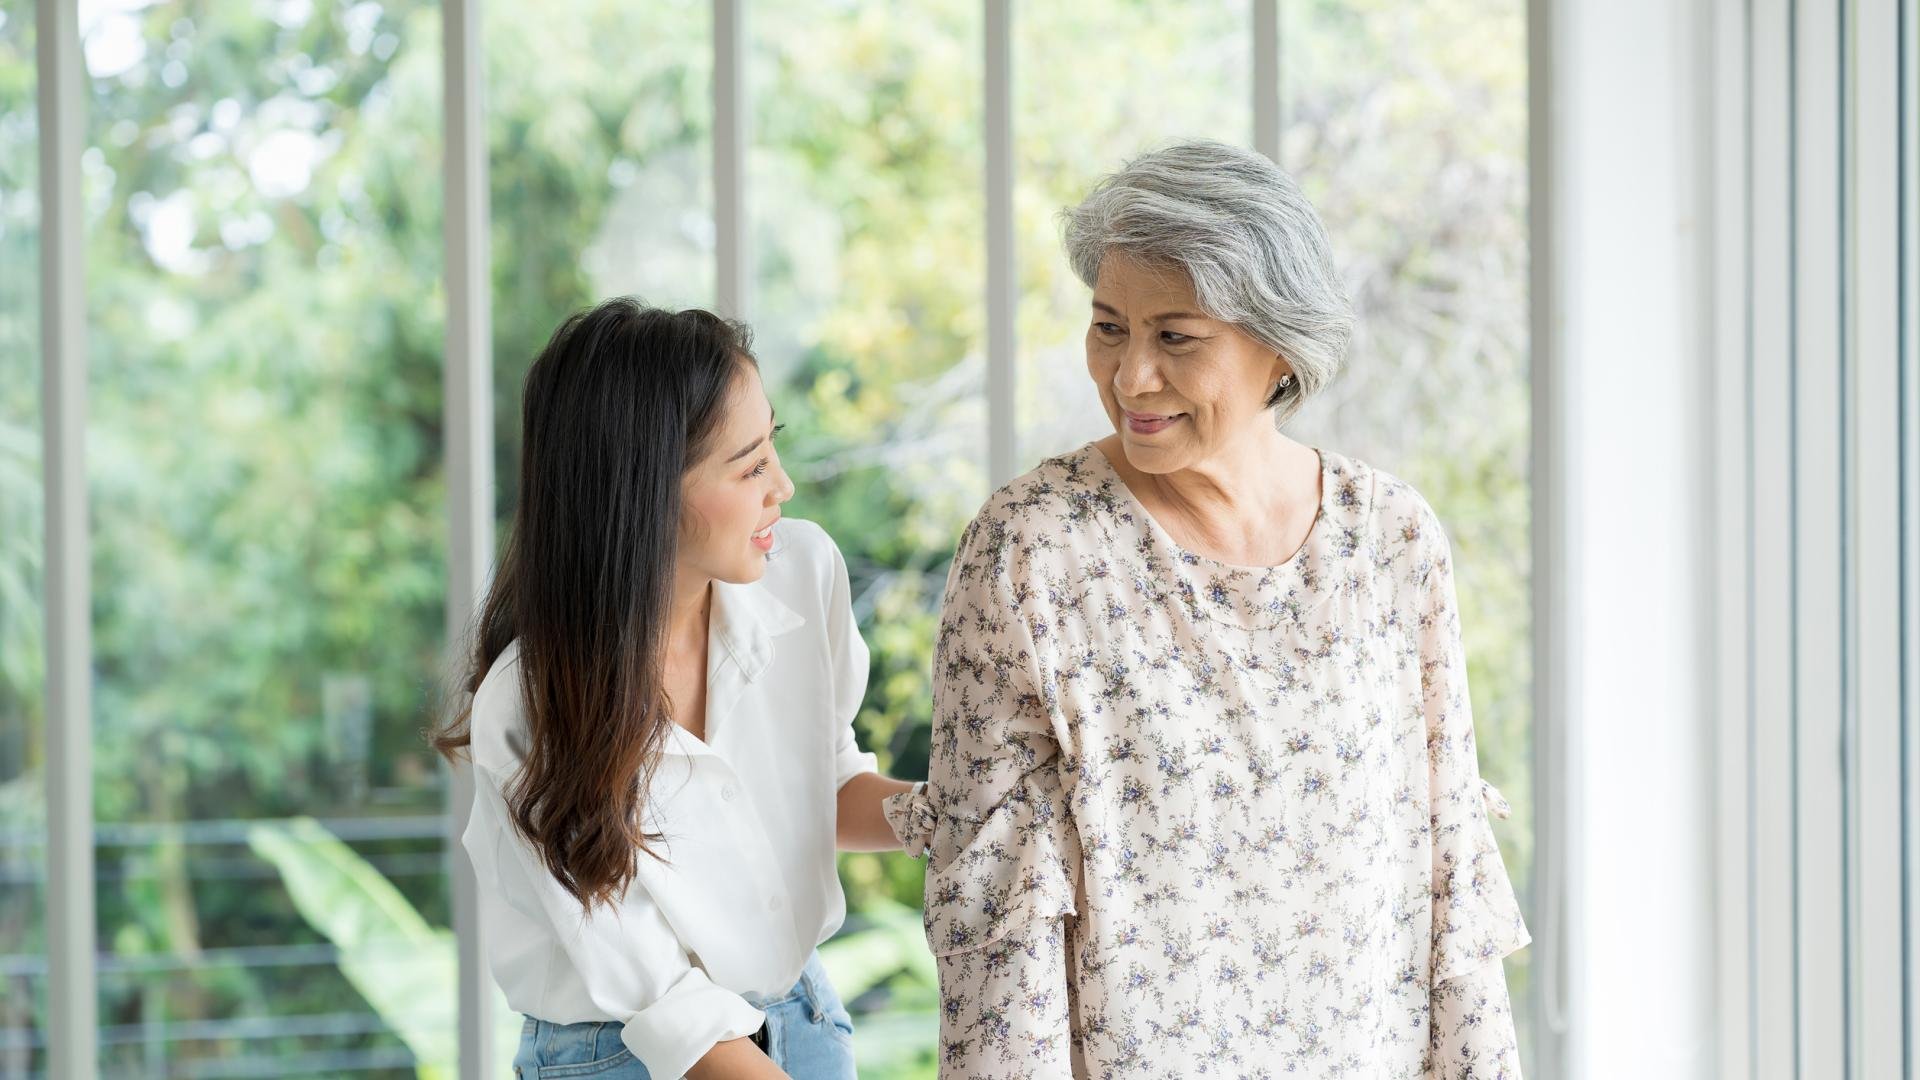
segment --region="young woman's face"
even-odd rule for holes
[[[1271,420],[1265,402],[1288,367],[1280,357],[1235,326],[1203,315],[1192,286],[1185,276],[1115,255],[1102,259],[1093,293],[1093,312],[1085,341],[1088,369],[1130,464],[1145,473],[1164,474],[1192,467]]]
[[[773,445],[777,427],[757,369],[743,363],[705,456],[683,478],[684,511],[679,538],[680,571],[731,583],[749,583],[763,577],[766,557],[773,547],[773,525],[781,517],[779,506],[793,496],[793,487]]]

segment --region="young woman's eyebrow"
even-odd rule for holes
[[[745,457],[761,445],[766,440],[764,435],[746,447],[738,451],[727,459],[728,464]],[[777,415],[777,410],[770,409],[769,427],[771,428]]]

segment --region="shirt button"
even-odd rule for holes
[[[722,788],[721,793],[723,800],[730,801],[735,797],[735,788],[731,785],[727,785]]]
[[[782,902],[780,898],[776,896],[769,899],[768,904],[769,910],[778,911],[782,906]]]

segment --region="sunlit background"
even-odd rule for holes
[[[421,0],[106,0],[81,6],[87,76],[86,282],[91,340],[89,463],[94,526],[95,755],[101,1069],[112,1075],[215,1077],[428,1072],[449,1067],[455,1040],[442,769],[422,743],[445,634],[440,10]],[[893,775],[925,775],[935,608],[955,537],[985,495],[981,6],[969,0],[893,5],[810,2],[754,5],[749,22],[751,317],[771,392],[789,425],[796,514],[822,522],[845,550],[874,667],[858,730]],[[1455,535],[1484,767],[1520,808],[1500,836],[1522,884],[1529,864],[1525,47],[1518,0],[1327,1],[1284,5],[1284,160],[1325,216],[1360,316],[1349,376],[1300,420],[1298,434],[1404,475],[1428,494]],[[498,1],[485,9],[499,523],[508,523],[517,466],[518,386],[533,354],[565,313],[615,293],[673,306],[715,305],[710,14],[706,2]],[[1099,435],[1104,421],[1081,364],[1086,292],[1061,259],[1055,214],[1128,157],[1176,136],[1251,139],[1249,5],[1149,1],[1021,5],[1014,26],[1020,467]],[[0,552],[0,979],[0,1076],[45,1072],[39,528],[7,528]],[[863,1077],[932,1076],[935,986],[919,927],[921,864],[898,855],[843,855],[850,918],[823,953],[854,1013]],[[0,492],[8,522],[38,521],[37,282],[11,271],[0,279]],[[36,243],[33,5],[5,0],[0,41],[0,258],[29,267]]]
[[[86,97],[82,181],[86,309],[99,1070],[110,1077],[455,1076],[457,1005],[446,770],[421,739],[440,694],[448,586],[442,11],[436,0],[85,0],[79,14]],[[857,728],[887,773],[925,775],[936,611],[955,539],[989,490],[984,9],[980,0],[796,0],[745,5],[747,311],[798,491],[790,512],[822,523],[844,551],[873,668]],[[1433,502],[1454,543],[1482,770],[1515,805],[1496,831],[1537,935],[1533,612],[1538,398],[1531,372],[1529,106],[1528,0],[1285,0],[1279,6],[1280,159],[1322,213],[1359,319],[1346,375],[1294,422],[1292,433],[1406,477]],[[716,306],[714,7],[708,0],[487,0],[483,24],[497,529],[512,519],[522,376],[560,318],[614,293],[669,306]],[[1016,463],[1020,471],[1108,430],[1082,364],[1087,290],[1064,265],[1056,214],[1129,157],[1179,137],[1254,142],[1254,0],[1093,0],[1014,4],[1011,22]],[[0,1080],[49,1075],[43,503],[36,30],[33,0],[0,3]],[[841,856],[849,918],[821,954],[854,1015],[862,1077],[934,1077],[936,983],[920,926],[922,864],[895,853]],[[1534,948],[1508,959],[1524,1047],[1539,1045]],[[1766,923],[1766,883],[1687,895]],[[503,1063],[520,1023],[501,1003],[494,1012]],[[1746,398],[1750,453],[1774,430]],[[1733,286],[1717,303],[1765,316]]]

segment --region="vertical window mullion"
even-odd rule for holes
[[[749,143],[748,90],[745,66],[746,13],[744,0],[714,0],[712,9],[713,41],[712,104],[713,120],[713,180],[716,247],[716,299],[721,314],[731,318],[748,318],[752,280],[745,169]]]
[[[447,510],[449,534],[446,601],[448,656],[458,665],[468,654],[468,633],[490,572],[493,543],[492,379],[488,161],[484,101],[484,55],[481,43],[481,0],[447,0],[443,5],[443,67],[446,315],[443,393]],[[499,1073],[492,1056],[493,992],[483,953],[476,877],[461,841],[474,798],[470,763],[452,767],[446,840],[452,913],[456,940],[459,1074],[465,1080],[479,1080]]]
[[[1789,473],[1793,546],[1792,584],[1797,846],[1795,891],[1800,1069],[1805,1077],[1850,1076],[1846,1036],[1849,1010],[1846,964],[1847,860],[1846,804],[1851,777],[1846,767],[1846,733],[1847,599],[1844,587],[1846,548],[1845,401],[1840,389],[1848,363],[1842,313],[1844,276],[1840,163],[1844,141],[1840,118],[1840,43],[1835,5],[1806,2],[1791,5],[1792,89],[1793,328],[1790,379],[1793,457]]]
[[[1717,468],[1711,480],[1720,548],[1715,562],[1716,695],[1716,876],[1721,885],[1716,896],[1719,1009],[1716,1034],[1720,1075],[1731,1078],[1754,1077],[1752,847],[1754,842],[1751,669],[1752,571],[1751,463],[1749,269],[1751,262],[1748,105],[1748,11],[1743,3],[1720,2],[1712,5],[1712,113],[1707,125],[1714,143],[1711,182],[1702,216],[1712,227],[1715,456]]]
[[[1795,557],[1788,480],[1794,469],[1791,440],[1791,359],[1793,280],[1790,114],[1790,4],[1785,0],[1752,4],[1749,42],[1751,285],[1749,318],[1751,508],[1752,639],[1750,655],[1752,875],[1752,1059],[1758,1080],[1796,1076],[1799,1042],[1795,961],[1795,795],[1791,737],[1793,725],[1793,616],[1789,586]]]
[[[1565,687],[1570,660],[1568,570],[1567,456],[1569,408],[1558,365],[1556,244],[1559,222],[1551,118],[1555,97],[1553,0],[1529,0],[1527,7],[1528,89],[1528,182],[1530,462],[1532,686],[1535,860],[1531,922],[1539,932],[1531,997],[1534,1018],[1533,1068],[1544,1078],[1564,1075],[1567,1025],[1567,788],[1563,733],[1558,719],[1566,715]]]
[[[1854,786],[1848,806],[1853,832],[1849,949],[1852,1014],[1849,1033],[1856,1075],[1870,1077],[1903,1075],[1903,991],[1900,953],[1884,945],[1901,937],[1899,770],[1900,594],[1883,583],[1900,580],[1899,519],[1899,233],[1899,28],[1894,6],[1865,4],[1847,8],[1844,108],[1847,259],[1848,292],[1843,311],[1849,346],[1846,386],[1852,531],[1845,588],[1853,599],[1850,622],[1851,665],[1842,675],[1854,681],[1848,716]]]
[[[1902,597],[1901,632],[1901,706],[1903,830],[1903,989],[1906,994],[1902,1074],[1912,1076],[1919,1053],[1914,1041],[1920,1034],[1920,997],[1914,986],[1916,896],[1916,842],[1920,842],[1920,824],[1914,819],[1920,804],[1913,787],[1920,770],[1915,758],[1920,746],[1920,610],[1920,373],[1920,242],[1920,112],[1920,51],[1913,40],[1920,29],[1920,2],[1905,0],[1899,5],[1898,68],[1900,115],[1899,208],[1901,243],[1898,292],[1901,304],[1898,372],[1901,378],[1901,484],[1900,537]]]
[[[984,113],[987,258],[986,291],[988,335],[987,352],[988,477],[990,487],[998,487],[1015,477],[1017,457],[1015,417],[1016,343],[1015,243],[1013,213],[1013,118],[1012,13],[1010,0],[984,0]]]
[[[87,399],[84,245],[80,164],[84,142],[85,86],[77,8],[70,0],[39,0],[36,11],[38,91],[41,290],[43,467],[45,539],[46,789],[48,882],[45,896],[48,963],[49,1074],[73,1080],[91,1080],[97,1073],[95,874],[93,840],[90,670],[92,666],[90,552],[85,434]]]
[[[1281,166],[1282,100],[1279,7],[1279,0],[1253,0],[1252,9],[1253,60],[1252,81],[1253,149]]]

